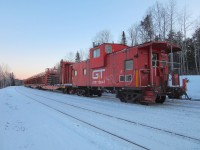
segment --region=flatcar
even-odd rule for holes
[[[75,93],[80,96],[90,96],[94,95],[101,96],[103,91],[108,91],[116,93],[116,97],[118,97],[122,102],[126,102],[153,103],[163,103],[165,100],[167,95],[171,98],[180,98],[184,92],[184,88],[180,87],[179,74],[180,64],[173,62],[169,62],[169,53],[174,52],[182,50],[177,46],[168,42],[162,42],[154,41],[131,47],[122,44],[108,43],[104,43],[100,45],[96,45],[90,49],[90,58],[84,61],[80,62],[69,62],[61,60],[60,64],[59,81],[56,85],[66,93]],[[29,79],[25,81],[25,84],[30,83]]]
[[[26,86],[28,86],[34,88],[45,89],[49,90],[47,89],[56,89],[59,87],[55,86],[59,83],[60,75],[58,71],[58,68],[57,70],[54,66],[54,68],[45,68],[47,69],[43,72],[35,75],[24,80],[25,87]]]

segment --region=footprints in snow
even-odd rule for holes
[[[13,123],[7,122],[6,121],[5,128],[3,128],[7,131],[11,131],[10,130],[19,132],[23,132],[27,129],[23,126],[23,122],[22,122],[18,120],[17,121]]]
[[[7,101],[5,104],[9,109],[14,110],[18,110],[18,107],[8,103]]]
[[[33,147],[34,146],[34,144],[29,143],[24,145],[24,146],[19,146],[19,148],[21,150],[21,149],[30,149],[30,147]],[[31,149],[32,149],[32,148]]]

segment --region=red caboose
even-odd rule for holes
[[[95,94],[100,96],[103,89],[114,90],[117,92],[117,97],[123,102],[146,102],[151,103],[160,102],[160,103],[164,102],[165,98],[168,93],[167,89],[169,89],[168,84],[169,66],[168,55],[171,51],[173,52],[178,51],[181,49],[175,45],[171,45],[166,42],[150,42],[138,46],[130,47],[120,44],[115,44],[105,43],[101,45],[95,47],[90,50],[90,59],[83,62],[77,63],[72,64],[72,86],[76,88],[79,95],[91,95]],[[175,73],[172,77],[178,77]]]

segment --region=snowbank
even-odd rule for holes
[[[192,75],[186,76],[186,75],[184,76],[180,76],[180,81],[182,86],[182,79],[186,78],[190,81],[187,83],[187,92],[190,98],[191,97],[193,99],[195,99],[200,100],[200,75]]]

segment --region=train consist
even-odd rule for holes
[[[116,96],[123,102],[156,103],[163,103],[168,95],[171,98],[180,98],[185,92],[185,87],[181,87],[179,81],[179,63],[169,62],[169,53],[182,50],[177,46],[166,42],[149,42],[143,44],[131,47],[125,45],[112,43],[106,43],[92,47],[90,50],[90,58],[81,62],[70,62],[61,60],[59,69],[48,69],[44,72],[29,78],[24,81],[26,86],[45,89],[60,89],[69,94],[76,94],[80,96],[92,96],[94,95],[101,96],[104,91],[116,93]]]

